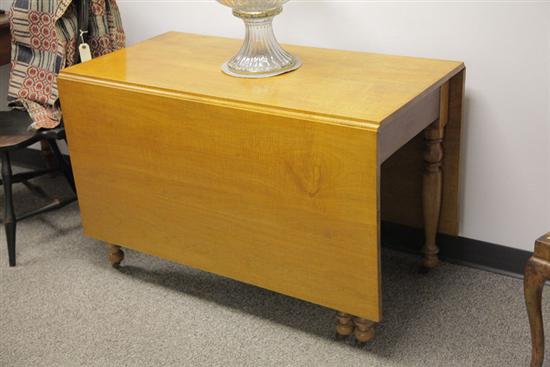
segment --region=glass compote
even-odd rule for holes
[[[246,34],[243,46],[237,54],[221,67],[224,72],[232,76],[247,78],[262,78],[274,76],[295,70],[301,66],[300,60],[283,49],[276,39],[273,30],[272,22],[274,17],[282,12],[282,6],[290,0],[216,0],[220,3],[233,9],[233,14],[244,21],[246,28]]]

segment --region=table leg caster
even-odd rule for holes
[[[355,317],[349,314],[341,312],[338,312],[336,316],[337,323],[336,328],[336,334],[335,338],[338,340],[342,340],[353,334],[357,344],[363,344],[375,338],[375,323],[367,319]]]
[[[354,318],[353,320],[355,327],[354,333],[355,339],[358,344],[363,344],[373,340],[375,336],[375,323],[366,319],[362,318]]]
[[[336,331],[335,336],[336,340],[343,340],[353,333],[354,330],[353,317],[352,315],[341,312],[338,312],[336,316],[337,325],[336,326]]]
[[[424,271],[428,272],[429,270],[434,269],[439,266],[440,263],[439,258],[437,252],[433,253],[427,252],[425,249],[425,254],[421,265],[424,270]]]
[[[124,258],[124,252],[122,251],[120,246],[116,245],[109,245],[110,252],[108,257],[111,264],[113,268],[117,269],[121,266],[120,265]]]
[[[428,255],[426,253],[420,264],[418,267],[418,273],[424,275],[428,274],[433,270],[437,268],[441,263],[437,254],[435,255]]]

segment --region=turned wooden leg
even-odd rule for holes
[[[440,213],[442,188],[442,179],[441,162],[443,157],[442,138],[443,129],[438,128],[438,122],[436,122],[425,132],[426,140],[426,149],[424,157],[426,163],[423,181],[423,206],[425,233],[425,243],[423,249],[424,256],[423,265],[427,268],[433,268],[437,266],[439,262],[438,256],[439,250],[436,243],[436,239]]]
[[[341,312],[338,312],[336,318],[337,322],[336,329],[336,334],[337,338],[342,339],[352,334],[354,330],[353,316],[349,314]]]
[[[542,294],[545,281],[550,278],[550,232],[537,240],[535,244],[535,251],[534,256],[530,258],[526,266],[524,276],[524,292],[530,326],[532,341],[532,348],[531,367],[541,367],[544,359],[544,331],[542,314],[541,310]]]
[[[532,352],[531,367],[538,367],[542,366],[544,355],[544,335],[543,322],[541,308],[542,294],[545,278],[540,268],[544,266],[550,267],[550,264],[543,263],[532,256],[526,267],[524,278],[524,292],[531,332],[532,342]]]
[[[341,312],[338,312],[336,318],[337,322],[336,331],[336,335],[338,339],[343,339],[347,337],[352,334],[354,334],[356,341],[361,344],[370,341],[374,338],[375,334],[375,328],[374,330],[375,323],[366,319],[353,316],[349,314]]]
[[[356,341],[359,343],[365,343],[372,340],[375,335],[375,328],[374,330],[375,323],[366,319],[360,318],[354,318],[353,320],[355,327],[354,333]]]
[[[431,125],[425,131],[425,149],[424,153],[425,169],[423,179],[423,209],[425,232],[425,244],[423,248],[424,257],[423,266],[427,268],[433,268],[437,266],[439,262],[438,254],[439,250],[436,243],[436,239],[441,209],[442,185],[442,169],[441,169],[444,152],[442,143],[444,136],[445,127],[448,121],[449,84],[447,83],[441,87],[440,106],[440,118]]]
[[[124,257],[124,252],[122,251],[120,246],[116,245],[109,245],[110,250],[109,255],[109,260],[114,268],[119,268],[122,261],[123,261]]]

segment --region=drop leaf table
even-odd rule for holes
[[[464,64],[457,62],[292,46],[284,46],[303,60],[302,69],[276,77],[258,80],[235,78],[220,72],[220,65],[239,48],[239,40],[182,33],[168,33],[128,48],[64,70],[58,79],[85,234],[112,244],[111,261],[117,267],[123,259],[122,247],[137,250],[337,310],[337,333],[342,336],[353,334],[360,343],[373,338],[373,325],[381,320],[380,223],[384,220],[425,228],[424,265],[431,268],[437,264],[436,232],[457,233],[458,175],[464,70]]]

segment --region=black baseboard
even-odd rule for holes
[[[446,261],[512,276],[521,276],[526,262],[532,253],[527,251],[512,248],[468,238],[443,235],[439,235],[437,241],[440,248],[440,258]],[[382,226],[382,246],[420,255],[424,237],[423,230],[392,223],[384,222]],[[39,150],[31,149],[24,149],[13,153],[12,160],[18,165],[31,168],[44,167],[45,162]]]
[[[486,242],[462,237],[445,235],[439,234],[437,241],[440,251],[440,258],[445,261],[516,277],[522,276],[525,264],[533,252],[508,247]],[[421,254],[421,249],[424,239],[423,230],[392,223],[384,222],[382,225],[382,246],[410,253]]]

